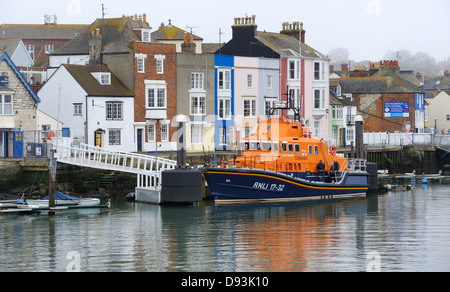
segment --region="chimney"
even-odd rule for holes
[[[377,63],[370,63],[369,73],[369,77],[371,77],[375,75],[375,74],[379,72],[379,68],[380,68],[379,62],[375,62]]]
[[[280,30],[280,34],[289,35],[297,39],[298,40],[300,40],[300,23],[298,22],[288,23],[290,22],[283,22],[282,25],[283,28],[281,32]]]
[[[421,83],[423,80],[423,75],[419,72],[416,73],[416,77]]]
[[[102,64],[102,35],[100,34],[100,30],[98,27],[97,29],[92,31],[89,40],[89,54],[90,58],[89,63],[92,64]]]
[[[144,12],[143,17],[143,22],[146,23],[147,21],[147,16]]]
[[[241,39],[243,38],[248,39],[252,39],[256,37],[257,31],[256,19],[256,15],[251,16],[253,17],[247,17],[249,16],[234,19],[234,25],[232,26],[233,32],[233,39]]]
[[[303,22],[301,22],[300,25],[300,39],[301,43],[305,43],[305,38],[306,32],[303,28]]]
[[[392,60],[387,60],[380,62],[380,71],[379,71],[381,76],[387,76],[398,77],[400,74],[400,68],[398,64],[398,61]]]
[[[190,34],[186,32],[184,37],[184,41],[181,45],[182,53],[188,53],[195,54],[196,52],[196,45],[191,37],[191,35]]]
[[[354,77],[358,78],[361,77],[367,77],[367,71],[365,66],[355,66],[354,75]]]
[[[450,78],[450,71],[449,70],[445,70],[444,74],[445,78]]]
[[[342,64],[341,65],[341,78],[348,78],[350,77],[349,73],[348,64],[344,63]]]

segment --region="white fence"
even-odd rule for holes
[[[429,133],[396,133],[380,132],[378,133],[364,133],[364,144],[371,146],[391,146],[414,145],[439,145],[446,146],[450,145],[450,135],[446,135]]]

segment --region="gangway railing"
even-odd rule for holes
[[[113,171],[117,171],[135,174],[137,175],[137,186],[144,188],[160,188],[161,184],[161,173],[166,170],[176,169],[177,165],[176,161],[166,159],[154,156],[140,154],[109,149],[94,146],[81,143],[77,146],[68,143],[68,141],[61,140],[56,142],[52,142],[53,147],[56,151],[57,155],[57,161],[62,163],[84,167]]]

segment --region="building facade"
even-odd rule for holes
[[[133,131],[134,113],[134,94],[104,65],[66,65],[61,66],[39,92],[39,96],[42,101],[38,108],[43,112],[58,119],[64,128],[69,128],[72,138],[76,141],[90,145],[122,151],[134,151],[135,147]]]
[[[235,80],[234,57],[232,56],[215,55],[215,150],[234,150],[236,141],[235,126]]]
[[[177,119],[186,122],[187,152],[209,152],[215,150],[215,138],[214,140],[215,131],[215,56],[210,54],[177,53]]]
[[[37,129],[38,122],[37,119],[37,106],[40,102],[39,98],[32,89],[6,52],[0,55],[0,158],[14,157],[17,158],[24,156],[24,146],[27,141],[34,141],[34,133]]]

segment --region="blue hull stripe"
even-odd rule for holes
[[[258,173],[229,171],[222,171],[216,169],[203,172],[205,177],[216,201],[237,201],[260,200],[288,200],[315,199],[323,197],[348,196],[361,196],[365,195],[368,189],[368,185],[346,185],[332,184],[304,183],[274,175]],[[367,177],[363,177],[367,182]]]

